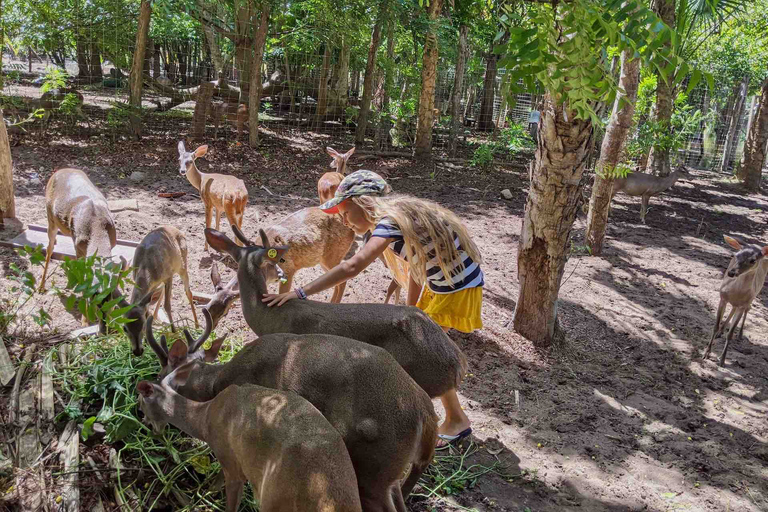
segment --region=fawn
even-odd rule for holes
[[[390,352],[402,367],[431,398],[440,396],[457,388],[466,372],[466,359],[457,345],[420,308],[382,304],[329,304],[308,300],[293,300],[280,307],[270,308],[261,300],[268,290],[264,274],[268,267],[277,265],[289,248],[285,246],[272,247],[264,231],[260,230],[263,246],[239,247],[223,233],[206,228],[205,235],[213,249],[231,255],[238,264],[238,278],[243,314],[250,328],[258,335],[287,332],[301,334],[319,333],[343,336],[381,347]],[[249,243],[237,226],[232,229],[245,245]]]
[[[180,169],[180,174],[186,176],[189,181],[200,193],[205,209],[205,222],[206,228],[211,226],[212,211],[215,210],[217,230],[219,226],[221,213],[225,213],[230,223],[241,228],[245,209],[249,198],[247,188],[242,180],[230,175],[207,173],[201,173],[195,164],[196,159],[206,154],[208,149],[207,145],[200,146],[194,152],[187,152],[183,141],[179,141],[178,146]],[[208,250],[207,240],[203,249]]]
[[[195,402],[175,393],[168,384],[169,379],[180,383],[186,381],[192,369],[190,364],[179,368],[159,383],[140,381],[137,386],[140,407],[155,433],[160,434],[168,423],[209,444],[220,463],[226,480],[226,511],[236,512],[240,503],[245,482],[250,481],[262,512],[289,511],[319,511],[360,512],[361,507],[356,478],[350,458],[339,434],[314,406],[296,394],[253,385],[230,386],[208,402]]]
[[[40,283],[40,292],[45,291],[45,281],[49,264],[54,248],[58,231],[72,237],[77,258],[95,255],[108,258],[117,243],[115,223],[104,196],[83,171],[72,168],[63,168],[55,171],[47,183],[45,192],[48,242],[44,267]]]
[[[330,165],[331,168],[336,169],[336,171],[323,174],[318,182],[318,196],[323,203],[333,198],[337,188],[346,175],[347,171],[346,169],[349,158],[354,154],[356,147],[351,148],[348,152],[341,154],[331,147],[326,147],[326,151],[332,158]]]
[[[193,364],[193,373],[184,383],[177,383],[171,378],[168,385],[185,397],[197,401],[207,401],[234,385],[252,384],[296,393],[307,400],[321,412],[342,436],[356,472],[360,498],[365,510],[404,510],[402,495],[407,496],[433,457],[436,438],[436,417],[429,397],[385,350],[352,339],[320,334],[301,335],[280,333],[260,337],[257,343],[246,346],[226,364],[213,365],[203,362],[214,360],[221,345],[221,339],[214,341],[210,349],[204,351],[200,349],[211,331],[211,314],[204,309],[206,332],[196,341],[184,330],[189,346],[178,340],[168,351],[164,336],[156,343],[148,318],[146,337],[162,363],[161,377],[184,365]],[[401,489],[400,480],[410,463],[413,467]]]
[[[660,177],[640,172],[633,172],[629,174],[624,178],[616,178],[614,181],[611,198],[618,192],[622,192],[628,195],[636,197],[642,196],[641,209],[641,222],[645,225],[645,217],[649,200],[651,196],[658,195],[674,186],[679,178],[690,176],[688,169],[681,165],[673,172],[665,177]]]
[[[210,111],[215,130],[214,139],[218,138],[218,132],[222,117],[235,126],[237,130],[237,140],[239,140],[245,126],[248,126],[249,111],[247,105],[222,101],[212,103]]]
[[[156,292],[160,291],[164,297],[164,308],[171,322],[171,328],[175,332],[171,311],[172,284],[174,274],[178,274],[181,278],[189,301],[196,328],[199,324],[189,284],[187,256],[187,245],[185,235],[174,226],[163,226],[152,231],[145,236],[135,251],[133,279],[135,285],[130,300],[132,307],[125,315],[130,321],[123,326],[130,341],[134,356],[139,356],[143,353],[142,338],[148,306]],[[161,303],[158,299],[155,314]]]
[[[719,359],[719,366],[724,365],[729,344],[740,321],[741,323],[738,339],[742,338],[746,317],[755,298],[763,288],[768,270],[768,247],[744,246],[737,240],[728,236],[724,236],[726,243],[738,251],[732,258],[723,276],[720,288],[720,301],[712,336],[702,356],[705,360],[709,356],[714,340],[727,328],[732,318],[734,320],[728,331],[723,351]],[[728,303],[733,306],[725,322],[720,323]]]

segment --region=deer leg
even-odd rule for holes
[[[172,276],[165,282],[164,293],[164,303],[163,307],[166,312],[168,316],[172,331],[175,333],[176,331],[172,316],[171,307],[172,286],[173,276]]]
[[[244,486],[244,482],[240,481],[234,481],[227,479],[225,487],[226,491],[226,512],[237,512],[242,496]]]
[[[344,292],[346,287],[346,281],[334,287],[334,291],[333,295],[331,299],[331,303],[339,303],[342,301]]]
[[[53,252],[58,231],[54,224],[49,215],[48,224],[48,236],[49,242],[46,251],[46,257],[42,276],[41,277],[39,290],[41,293],[45,291],[45,281],[50,260]]]
[[[647,210],[647,208],[650,196],[647,196],[643,195],[641,201],[641,221],[644,225],[646,223],[645,218]]]
[[[191,290],[189,284],[188,272],[187,272],[186,266],[180,271],[180,276],[184,284],[185,292],[192,310],[193,318],[195,323],[195,327],[199,329],[199,323],[195,307]],[[186,262],[186,254],[184,259]]]
[[[217,232],[219,229],[220,231],[220,222],[221,212],[217,209],[216,208],[215,217],[215,224]]]
[[[748,313],[751,308],[751,304],[745,308],[745,310],[742,319],[741,327],[739,333],[738,340],[741,341],[742,339],[745,321]]]
[[[164,294],[163,292],[160,292],[160,294],[155,302],[155,308],[153,314],[154,317],[157,318],[158,312],[160,307],[160,303],[161,303],[160,299],[163,298]]]
[[[209,204],[204,201],[205,211],[205,226],[206,228],[210,228],[211,223],[212,209],[212,205]],[[204,246],[204,250],[207,251],[208,249],[208,243],[206,238]]]
[[[739,308],[735,318],[734,322],[731,326],[726,337],[726,340],[723,351],[719,359],[718,366],[724,366],[727,352],[729,345],[734,333],[738,326],[739,321],[745,316],[745,312],[743,309]],[[732,312],[737,308],[733,308]]]
[[[715,325],[714,325],[711,338],[703,354],[702,358],[705,359],[707,358],[711,350],[714,340],[718,336],[721,322],[727,303],[725,300],[721,299],[717,312]]]

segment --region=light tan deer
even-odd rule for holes
[[[673,172],[665,177],[660,177],[640,172],[633,172],[628,174],[626,178],[617,178],[614,180],[611,200],[616,193],[621,192],[634,197],[641,197],[641,222],[645,225],[645,217],[650,197],[658,195],[674,186],[679,178],[690,175],[687,169],[681,165]]]
[[[326,147],[326,151],[332,158],[330,165],[331,168],[336,169],[336,171],[323,174],[318,182],[318,195],[321,203],[326,202],[333,198],[337,188],[346,175],[347,171],[347,164],[350,157],[354,154],[356,147],[351,148],[348,152],[341,154],[331,147]]]
[[[40,284],[40,292],[44,291],[47,272],[58,232],[72,237],[77,258],[95,255],[108,258],[117,242],[115,223],[104,196],[82,170],[71,168],[62,168],[55,171],[47,183],[45,192],[48,242],[46,257]]]
[[[199,146],[194,152],[187,152],[183,141],[179,141],[178,147],[180,167],[179,171],[181,175],[186,176],[189,182],[199,191],[205,207],[205,222],[206,228],[210,227],[212,214],[215,209],[216,225],[218,229],[222,212],[225,213],[230,223],[242,229],[242,224],[244,213],[249,197],[245,184],[241,179],[228,175],[208,173],[201,173],[195,164],[196,159],[206,154],[208,149],[207,145]],[[207,240],[203,249],[208,250]]]
[[[219,101],[212,104],[211,109],[211,117],[215,128],[214,138],[218,138],[219,125],[224,117],[227,121],[237,128],[237,140],[240,140],[243,128],[249,125],[249,113],[247,105],[234,102]]]
[[[131,321],[123,325],[130,342],[134,356],[139,356],[143,353],[142,340],[148,307],[154,295],[159,291],[164,299],[164,308],[171,322],[171,328],[175,333],[175,327],[172,319],[171,304],[173,276],[177,274],[181,277],[192,312],[196,328],[199,324],[189,283],[187,256],[187,245],[185,235],[174,226],[163,226],[148,233],[135,250],[133,278],[135,285],[130,300],[132,307],[125,315]],[[155,315],[161,303],[158,297]]]
[[[732,258],[724,274],[720,287],[720,301],[712,336],[702,357],[706,359],[709,355],[714,341],[728,326],[733,318],[733,323],[728,331],[723,351],[719,359],[719,366],[724,366],[729,344],[740,321],[741,323],[738,339],[742,338],[746,317],[755,298],[763,288],[768,272],[768,247],[744,246],[737,240],[728,236],[724,236],[725,242],[738,251]],[[732,306],[730,313],[725,322],[720,323],[728,303]]]
[[[156,433],[160,434],[168,423],[209,444],[221,465],[226,481],[226,512],[236,512],[240,503],[245,482],[250,481],[262,512],[361,512],[355,472],[341,436],[314,406],[296,394],[252,385],[230,386],[208,402],[196,402],[185,398],[171,389],[167,381],[185,382],[192,370],[192,364],[177,369],[159,384],[141,380],[137,385],[140,407]]]
[[[356,472],[361,502],[365,511],[404,510],[403,501],[433,457],[436,438],[436,417],[429,397],[408,375],[386,350],[351,339],[321,334],[301,335],[280,333],[261,336],[257,343],[246,346],[227,363],[215,365],[204,363],[214,360],[222,342],[221,338],[213,342],[210,349],[201,349],[213,326],[210,313],[205,309],[206,332],[196,341],[184,330],[189,346],[178,340],[168,351],[164,335],[158,343],[153,337],[150,317],[147,324],[146,339],[159,357],[162,367],[160,378],[180,367],[192,363],[194,370],[184,384],[169,378],[169,385],[184,397],[200,402],[210,400],[231,387],[252,384],[296,393],[314,405],[342,436]],[[400,480],[410,465],[411,470],[401,487]]]

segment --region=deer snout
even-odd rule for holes
[[[736,269],[732,269],[728,271],[728,276],[731,277],[735,277],[737,275],[737,271]]]

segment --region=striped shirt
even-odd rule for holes
[[[467,254],[461,245],[458,234],[454,233],[454,242],[459,257],[447,265],[450,270],[450,275],[447,279],[440,267],[434,248],[434,242],[428,237],[425,241],[425,250],[429,259],[426,265],[426,274],[428,286],[432,292],[439,294],[447,294],[484,285],[484,275],[478,263],[473,261],[471,257]],[[383,217],[376,226],[371,236],[382,238],[391,239],[390,247],[395,254],[406,260],[407,256],[404,237],[398,225],[388,217]]]

